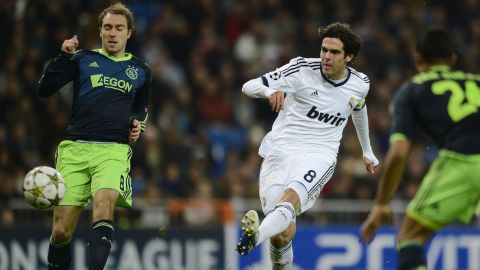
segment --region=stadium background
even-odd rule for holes
[[[149,107],[149,124],[140,141],[135,145],[132,167],[134,210],[117,212],[117,226],[125,237],[138,235],[137,246],[149,242],[147,232],[167,241],[179,236],[179,265],[165,265],[163,269],[235,269],[244,267],[263,270],[253,262],[241,260],[232,252],[237,235],[235,224],[245,209],[258,208],[257,179],[260,162],[257,151],[261,138],[269,129],[275,117],[265,100],[253,100],[241,93],[241,85],[248,80],[280,66],[295,56],[319,57],[318,27],[337,21],[348,22],[364,41],[364,48],[353,67],[369,76],[372,84],[367,100],[373,149],[381,161],[388,146],[388,104],[401,82],[415,72],[411,51],[416,35],[427,26],[440,25],[452,29],[458,42],[459,67],[478,72],[480,56],[480,2],[473,0],[456,1],[332,0],[325,1],[249,0],[219,0],[135,1],[125,1],[136,16],[136,30],[127,47],[128,51],[145,60],[152,67],[152,88]],[[71,100],[71,84],[49,99],[40,99],[36,93],[36,86],[46,63],[58,54],[63,41],[77,33],[81,48],[91,49],[100,47],[96,15],[112,1],[9,0],[0,2],[0,35],[3,39],[0,55],[0,269],[14,269],[15,261],[25,255],[32,262],[38,259],[38,267],[28,268],[19,264],[17,269],[42,269],[42,255],[27,252],[30,238],[39,248],[48,236],[51,213],[32,210],[22,201],[21,181],[28,170],[37,165],[53,165],[55,146],[63,138],[69,115]],[[344,132],[336,172],[321,195],[321,199],[311,212],[297,219],[307,239],[324,229],[328,233],[346,225],[349,235],[355,235],[355,230],[370,208],[375,192],[377,177],[365,174],[360,149],[353,127],[350,123]],[[414,145],[408,167],[394,204],[398,222],[403,212],[404,203],[411,198],[426,169],[436,154],[436,150],[426,139]],[[221,248],[226,250],[218,264],[198,264],[199,253],[188,263],[186,243],[190,238],[200,246],[202,236],[220,237],[217,232],[223,232]],[[338,269],[331,265],[314,266],[320,254],[309,257],[300,257],[304,264],[303,269]],[[362,246],[363,261],[340,269],[366,268],[368,263]],[[110,269],[151,269],[145,265],[121,267],[112,262]],[[89,225],[88,210],[78,227]],[[458,238],[468,231],[460,230],[452,234]],[[165,249],[171,258],[175,252],[169,247]],[[121,235],[119,243],[130,241]],[[13,242],[20,244],[16,254]],[[384,267],[394,267],[394,262]]]

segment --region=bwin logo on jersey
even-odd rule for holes
[[[340,118],[341,113],[337,113],[336,116],[327,113],[323,113],[316,110],[318,108],[314,105],[307,114],[307,117],[313,119],[317,118],[318,120],[319,121],[332,125],[338,126],[343,123],[346,119],[341,117]]]

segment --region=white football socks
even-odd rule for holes
[[[290,242],[284,247],[278,249],[276,248],[271,244],[270,245],[270,256],[272,264],[272,269],[275,270],[290,270],[292,269],[293,261],[293,253],[292,242]]]
[[[256,245],[260,245],[264,241],[286,230],[292,222],[294,222],[296,217],[295,210],[292,204],[288,202],[279,202],[273,211],[267,215],[260,225]]]

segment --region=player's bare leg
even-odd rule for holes
[[[71,258],[70,241],[74,231],[75,231],[79,218],[83,208],[76,206],[58,206],[54,208],[53,215],[52,235],[51,236],[48,254],[48,270],[69,269],[71,262]]]
[[[398,270],[410,269],[426,269],[426,264],[423,252],[423,246],[434,232],[430,229],[425,227],[417,222],[413,219],[406,215],[402,223],[398,236],[398,243],[397,250],[398,248],[399,265]]]
[[[93,224],[91,230],[89,245],[89,270],[100,270],[104,268],[113,242],[113,230],[114,232],[113,224],[114,212],[117,201],[119,197],[119,193],[113,189],[101,189],[96,192],[93,201]]]
[[[116,203],[119,197],[118,191],[111,189],[101,189],[97,191],[93,200],[93,208],[92,206],[93,214],[92,221],[94,223],[100,220],[113,220]]]

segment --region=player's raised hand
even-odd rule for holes
[[[64,52],[72,54],[74,53],[79,44],[79,42],[77,38],[77,35],[75,35],[70,39],[65,40],[62,44],[61,50]]]
[[[129,136],[129,143],[135,143],[138,139],[140,135],[141,131],[141,124],[137,119],[133,119],[131,123],[130,131]]]
[[[381,224],[385,224],[392,225],[393,223],[393,219],[392,212],[389,206],[385,205],[375,204],[370,213],[368,217],[362,224],[360,230],[360,238],[364,243],[368,243],[372,240],[377,229]]]
[[[279,112],[279,111],[284,109],[284,93],[281,91],[277,91],[275,92],[269,96],[269,103],[272,111]]]

